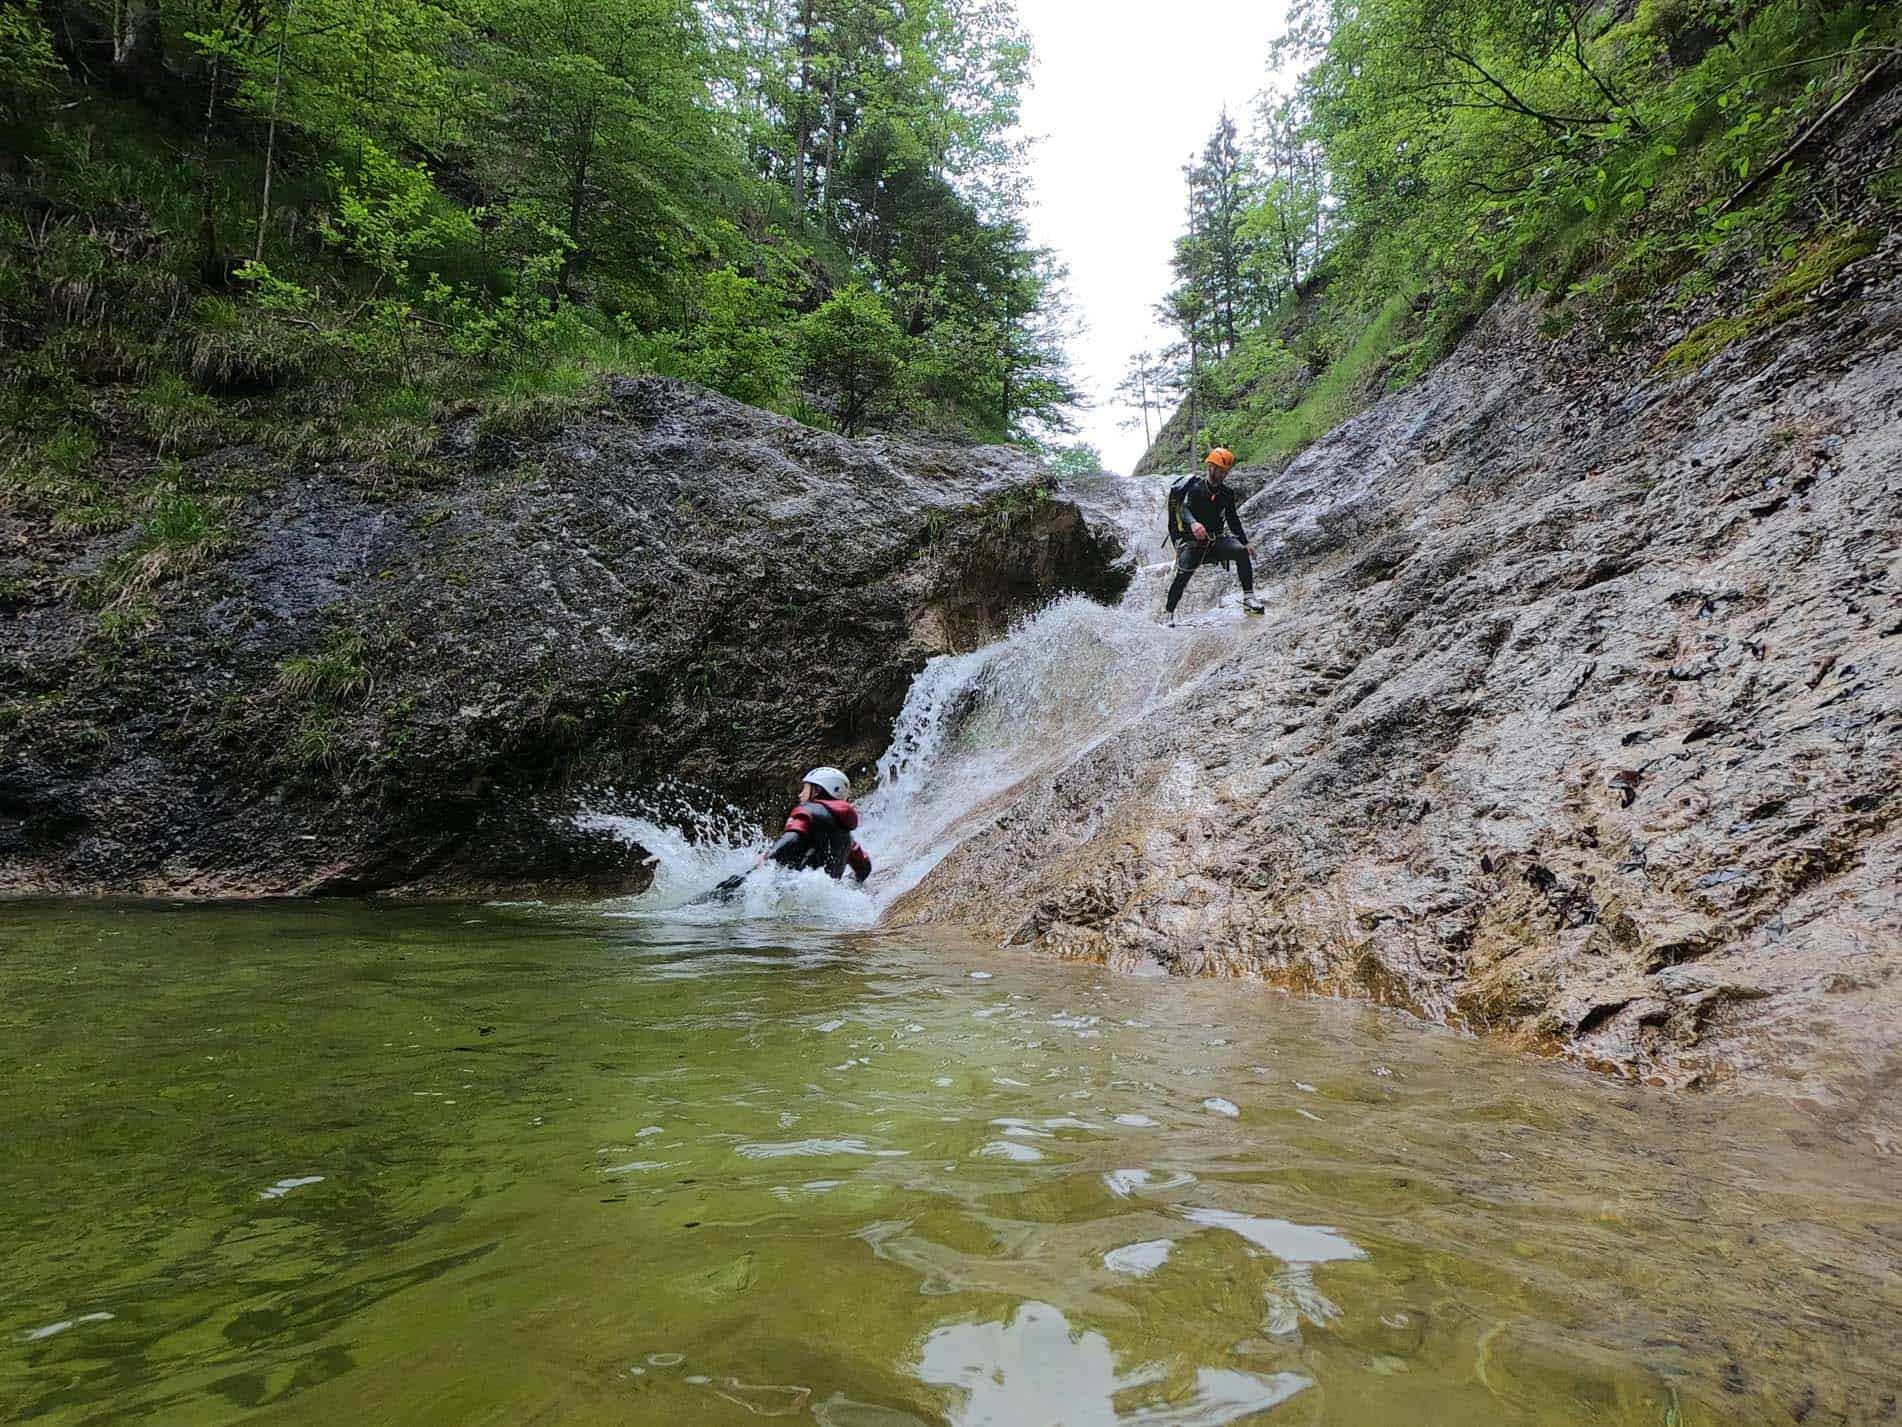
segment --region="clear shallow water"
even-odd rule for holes
[[[1796,1110],[1622,1088],[1350,1005],[1299,1002],[1246,985],[1126,979],[918,937],[670,925],[535,908],[409,909],[327,905],[186,910],[32,905],[0,907],[0,1245],[0,1419],[51,1422],[745,1423],[763,1417],[840,1427],[928,1424],[1804,1423],[1888,1421],[1902,1352],[1894,1166],[1850,1151]]]

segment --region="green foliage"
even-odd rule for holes
[[[801,322],[800,341],[805,374],[810,385],[830,401],[840,432],[856,435],[880,407],[894,405],[898,395],[895,385],[904,367],[907,341],[883,301],[862,283],[841,290]]]
[[[775,405],[783,399],[793,381],[793,361],[789,340],[789,311],[782,293],[769,285],[726,268],[707,274],[698,286],[695,320],[684,341],[678,374],[755,405]]]
[[[1057,476],[1094,474],[1106,469],[1100,451],[1088,443],[1078,442],[1046,450],[1045,458],[1048,468]]]
[[[662,370],[825,424],[844,394],[853,432],[896,418],[951,434],[1023,439],[1060,426],[1073,392],[1064,366],[1056,275],[1019,220],[1021,144],[1012,134],[1029,53],[1007,0],[450,0],[424,6],[360,0],[59,0],[60,31],[77,46],[71,65],[56,62],[38,2],[0,6],[0,112],[18,185],[0,194],[0,420],[35,444],[67,426],[96,429],[128,466],[241,441],[308,459],[348,459],[367,479],[428,465],[436,407],[476,397],[492,430],[533,430],[558,417],[606,370]],[[899,337],[869,354],[870,391],[837,350],[813,367],[815,309],[858,282],[877,297]],[[93,35],[137,42],[121,64],[91,50]],[[387,392],[428,394],[431,415],[385,406]]]
[[[14,123],[29,115],[54,91],[60,68],[37,0],[28,0],[0,9],[0,116]]]
[[[1231,442],[1239,457],[1254,464],[1285,460],[1330,431],[1350,415],[1374,391],[1373,375],[1391,357],[1390,347],[1412,303],[1410,294],[1399,294],[1389,300],[1344,353],[1327,365],[1320,377],[1290,410],[1273,413],[1262,426],[1238,435]]]
[[[1711,294],[1793,259],[1807,232],[1832,228],[1854,196],[1837,176],[1826,191],[1789,144],[1902,41],[1902,11],[1870,3],[1821,6],[1802,0],[1646,0],[1633,9],[1572,0],[1305,0],[1276,59],[1306,69],[1294,95],[1264,103],[1249,141],[1232,145],[1226,120],[1189,174],[1190,214],[1165,312],[1182,336],[1172,380],[1189,411],[1168,429],[1174,455],[1195,426],[1240,421],[1240,446],[1257,458],[1286,452],[1382,389],[1414,378],[1448,354],[1479,313],[1503,293],[1544,297],[1546,335],[1582,334],[1611,352],[1645,339],[1662,312],[1703,312]],[[1668,359],[1689,364],[1793,310],[1769,294],[1744,313],[1712,315]],[[1867,194],[1884,204],[1884,166],[1867,172]],[[1792,271],[1826,265],[1826,241]],[[1230,224],[1225,205],[1240,191],[1241,219]]]
[[[736,155],[720,142],[704,78],[711,64],[697,17],[688,0],[509,0],[489,6],[483,66],[498,86],[487,98],[487,121],[505,142],[497,146],[499,177],[567,241],[557,283],[570,296],[587,267],[606,261],[650,271],[656,255],[677,255],[712,218],[713,197],[723,164],[737,181]]]

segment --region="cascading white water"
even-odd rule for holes
[[[1139,567],[1128,591],[1114,608],[1069,595],[1020,620],[1005,638],[976,651],[933,658],[914,681],[877,769],[876,786],[859,799],[861,839],[877,869],[863,890],[816,873],[761,873],[748,877],[732,902],[687,905],[722,879],[749,868],[766,843],[742,813],[701,808],[676,791],[622,812],[589,811],[581,821],[646,848],[655,861],[656,883],[644,896],[616,906],[618,912],[700,921],[765,916],[844,927],[867,927],[884,907],[922,880],[953,848],[996,816],[1009,790],[1028,778],[1054,776],[1109,736],[1173,700],[1231,646],[1240,633],[1239,588],[1232,576],[1212,567],[1196,575],[1182,606],[1183,627],[1169,630],[1158,623],[1172,566],[1161,543],[1166,479],[1105,476],[1070,482],[1065,491],[1095,518],[1113,523]]]
[[[755,872],[756,859],[766,846],[756,821],[736,807],[709,803],[699,791],[669,784],[631,796],[600,794],[604,805],[585,810],[576,817],[576,825],[645,849],[654,872],[653,884],[639,897],[615,901],[609,914],[707,924],[743,919],[776,918],[839,928],[864,928],[875,921],[878,905],[862,891],[818,873]],[[729,899],[701,901],[707,891],[740,874],[746,874]]]

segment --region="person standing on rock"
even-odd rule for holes
[[[868,855],[852,836],[860,818],[849,800],[849,781],[839,769],[822,766],[807,773],[801,783],[798,802],[789,815],[782,835],[759,860],[761,865],[769,861],[793,869],[824,870],[835,879],[841,878],[848,865],[860,883],[870,876],[872,865]]]
[[[1243,609],[1260,614],[1266,607],[1252,595],[1253,573],[1251,558],[1255,552],[1240,523],[1234,493],[1226,487],[1226,478],[1237,460],[1232,451],[1217,447],[1206,458],[1206,474],[1184,477],[1171,486],[1168,498],[1168,535],[1176,550],[1176,573],[1167,595],[1165,618],[1170,627],[1176,624],[1175,611],[1192,574],[1206,561],[1234,562],[1243,592]]]

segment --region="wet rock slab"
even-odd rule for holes
[[[1680,1084],[1743,1072],[1854,1110],[1882,1104],[1892,1137],[1902,1015],[1902,596],[1902,291],[1893,244],[1850,274],[1849,296],[1685,375],[1564,366],[1538,336],[1536,309],[1500,308],[1440,370],[1373,408],[1265,479],[1243,512],[1262,544],[1270,615],[1194,696],[1204,733],[1186,739],[1180,712],[1118,734],[1048,785],[1031,788],[909,897],[900,919],[974,921],[1004,942],[1079,957],[1269,979],[1294,988],[1368,997],[1632,1074]]]
[[[254,492],[223,517],[234,538],[207,569],[155,589],[138,619],[120,619],[111,638],[83,587],[140,533],[73,539],[13,516],[0,521],[0,576],[29,595],[0,630],[0,665],[13,696],[0,753],[0,891],[247,895],[326,892],[635,889],[646,875],[635,850],[578,829],[563,815],[586,785],[642,789],[673,776],[755,809],[782,802],[798,772],[818,761],[859,769],[878,755],[909,681],[929,656],[993,639],[1018,607],[1068,588],[1111,597],[1125,579],[1109,546],[1019,451],[838,438],[679,383],[641,377],[613,382],[594,409],[530,435],[452,421],[425,479],[394,486],[343,466],[275,469],[267,452],[216,452],[203,466],[249,465]]]

